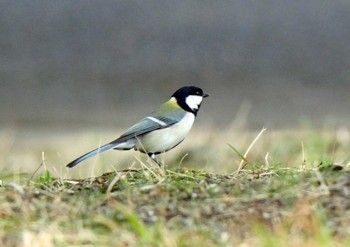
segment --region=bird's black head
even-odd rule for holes
[[[195,114],[196,115],[201,105],[202,99],[209,96],[209,94],[204,92],[203,91],[202,89],[194,86],[186,86],[179,89],[172,95],[176,100],[180,107],[189,112],[191,112]]]

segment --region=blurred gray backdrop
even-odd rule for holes
[[[186,1],[171,0],[135,1],[60,0],[56,1],[31,0],[27,1],[0,1],[0,122],[1,126],[43,125],[57,128],[61,126],[125,126],[138,119],[171,96],[174,90],[184,85],[198,85],[213,95],[203,104],[199,122],[224,126],[229,125],[241,108],[247,109],[248,126],[256,129],[266,125],[281,128],[291,128],[299,126],[300,122],[307,120],[318,125],[328,121],[341,125],[348,125],[350,109],[349,89],[350,63],[350,0],[323,1],[253,0],[231,1],[194,0]]]

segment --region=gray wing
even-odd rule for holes
[[[116,140],[111,143],[118,143],[126,141],[132,138],[134,138],[138,136],[141,136],[152,131],[169,127],[177,123],[180,120],[173,118],[167,118],[155,116],[151,116],[143,119],[139,122],[134,125],[130,128],[122,135]]]

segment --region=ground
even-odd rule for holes
[[[350,201],[348,200],[350,192],[350,173],[342,166],[325,166],[321,165],[317,170],[280,170],[272,168],[268,170],[242,170],[239,174],[225,175],[210,174],[204,171],[183,169],[165,171],[157,169],[135,169],[109,173],[92,179],[78,180],[61,180],[53,178],[47,173],[26,185],[21,185],[10,183],[1,185],[1,202],[0,208],[1,222],[0,238],[2,246],[31,246],[35,243],[39,246],[77,246],[86,245],[101,246],[105,245],[124,246],[233,246],[310,246],[347,246],[350,242]]]
[[[57,169],[50,168],[43,156],[38,172],[32,167],[32,173],[24,172],[3,172],[0,178],[0,246],[242,246],[350,246],[350,170],[347,156],[348,148],[347,142],[338,131],[307,132],[307,134],[280,134],[272,133],[270,137],[257,135],[257,133],[241,133],[248,141],[240,146],[228,145],[226,150],[232,157],[224,162],[217,156],[207,159],[207,163],[217,159],[218,164],[231,164],[234,159],[237,167],[233,171],[201,168],[197,165],[187,168],[190,163],[200,163],[204,161],[197,157],[200,148],[202,156],[209,155],[212,147],[191,144],[195,147],[188,150],[191,156],[186,163],[182,160],[175,165],[168,165],[174,161],[168,161],[165,167],[159,167],[151,162],[137,159],[137,163],[126,169],[118,169],[95,176],[82,178],[78,176],[57,176]],[[178,160],[183,156],[182,152],[173,160]],[[262,143],[261,147],[253,141],[255,136],[256,141]],[[219,138],[215,142],[223,142]]]

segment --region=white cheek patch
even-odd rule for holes
[[[203,99],[203,97],[202,96],[194,95],[189,95],[186,99],[186,104],[193,110],[197,110]]]

